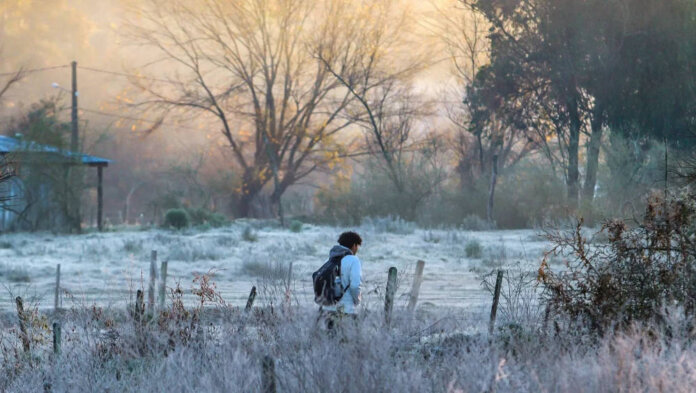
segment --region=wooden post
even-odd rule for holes
[[[20,328],[20,336],[23,346],[24,352],[28,353],[30,350],[30,342],[29,337],[27,331],[27,325],[26,327],[27,322],[26,317],[23,306],[23,302],[22,298],[18,296],[15,300],[16,300],[16,304],[19,322]]]
[[[257,291],[255,286],[252,286],[245,309],[247,312],[251,310],[253,306],[254,301],[257,294]]]
[[[263,359],[262,364],[262,393],[276,393],[276,379],[275,372],[274,359],[270,356],[266,355]]]
[[[60,305],[60,276],[61,264],[57,264],[56,275],[55,295],[54,304],[54,308],[55,312],[58,312]]]
[[[397,267],[390,267],[388,274],[388,278],[386,290],[385,303],[385,321],[388,326],[391,321],[392,312],[397,281]]]
[[[154,315],[155,299],[155,289],[157,273],[156,266],[157,254],[157,250],[152,250],[151,254],[150,269],[150,277],[148,289],[148,297],[147,312],[150,316]]]
[[[547,303],[545,309],[544,317],[543,321],[543,325],[542,329],[544,333],[544,334],[548,335],[548,330],[547,332],[549,317],[550,319],[550,314],[551,310],[550,303]]]
[[[420,287],[422,283],[423,279],[423,274],[425,262],[420,259],[417,263],[416,270],[415,274],[408,307],[408,312],[413,312],[417,303]]]
[[[99,165],[97,168],[98,179],[97,192],[97,222],[98,230],[101,231],[103,230],[103,165]]]
[[[502,284],[503,276],[503,271],[499,270],[497,273],[496,282],[494,292],[493,302],[491,310],[489,326],[489,336],[493,334],[500,294]]]
[[[489,197],[487,205],[487,218],[488,222],[492,224],[494,222],[493,217],[493,210],[495,189],[497,181],[498,171],[497,167],[498,159],[498,155],[497,153],[493,155],[492,162],[492,171],[489,190]]]
[[[168,261],[162,261],[160,271],[161,278],[159,288],[159,309],[162,310],[165,308],[166,296],[166,284],[168,265]]]
[[[292,280],[293,262],[291,261],[289,265],[288,272],[286,287],[285,298],[285,308],[289,308],[291,304],[291,284]]]
[[[134,319],[136,323],[136,327],[139,327],[142,323],[144,319],[144,295],[142,290],[137,290],[135,308]]]
[[[58,322],[54,322],[53,325],[53,351],[56,355],[60,354],[61,350],[61,324]]]

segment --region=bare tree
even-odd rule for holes
[[[399,63],[384,67],[384,48],[395,50],[390,37],[394,35],[383,30],[382,34],[375,34],[367,36],[356,44],[362,50],[366,52],[365,58],[370,60],[353,70],[338,69],[324,53],[318,51],[318,57],[327,69],[345,88],[355,100],[349,109],[355,118],[357,124],[364,130],[366,151],[369,155],[377,158],[376,162],[383,170],[397,194],[405,197],[406,205],[399,209],[409,218],[414,218],[421,203],[436,191],[438,187],[447,177],[439,158],[442,148],[437,135],[416,132],[424,119],[432,113],[431,103],[414,94],[410,81],[411,77],[428,64],[424,59],[425,53],[412,53],[412,56]],[[374,12],[388,15],[394,11],[387,8],[382,8]]]
[[[477,118],[477,111],[469,97],[476,79],[481,77],[480,72],[489,62],[490,42],[488,38],[489,26],[484,17],[460,1],[454,0],[446,5],[431,4],[435,10],[434,17],[423,22],[426,26],[444,45],[451,67],[453,77],[457,83],[447,94],[455,97],[455,102],[446,105],[448,117],[454,127],[453,144],[456,148],[459,163],[458,167],[463,186],[471,186],[475,177],[485,176],[492,171],[494,159],[497,155],[501,170],[515,165],[535,148],[534,139],[521,130],[511,126],[502,120],[500,114],[488,113],[485,119]],[[475,152],[475,162],[471,156],[471,152]]]
[[[344,115],[353,98],[328,71],[322,62],[327,60],[332,68],[354,75],[361,73],[363,65],[374,61],[360,45],[364,37],[383,34],[392,21],[383,19],[367,23],[362,9],[349,0],[336,0],[318,3],[310,0],[242,0],[233,2],[224,0],[174,1],[150,0],[138,9],[128,29],[131,40],[155,50],[167,64],[173,67],[173,74],[165,77],[169,83],[148,82],[144,79],[133,79],[134,83],[145,92],[146,98],[136,103],[142,108],[162,110],[164,115],[173,112],[186,116],[207,116],[220,128],[231,152],[231,163],[241,171],[237,203],[239,216],[257,215],[259,210],[254,207],[263,188],[273,180],[270,202],[277,207],[284,192],[292,185],[336,160],[343,147],[336,136],[356,121],[354,117]],[[317,59],[316,53],[322,53],[323,61]]]

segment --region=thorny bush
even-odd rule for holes
[[[545,254],[538,272],[538,279],[545,287],[546,299],[552,310],[566,314],[574,319],[587,321],[591,329],[601,333],[612,327],[623,328],[635,321],[659,321],[662,317],[661,308],[675,304],[683,307],[687,314],[693,314],[696,297],[696,278],[693,267],[696,256],[695,238],[696,210],[694,195],[684,194],[667,198],[656,194],[650,197],[643,217],[632,225],[625,221],[617,219],[606,222],[590,240],[583,233],[581,219],[572,231],[547,232],[547,237],[555,246]],[[548,259],[552,256],[565,258],[566,269],[556,272],[551,271]]]

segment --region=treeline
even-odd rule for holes
[[[693,152],[696,94],[696,4],[690,1],[459,0],[414,10],[403,0],[372,2],[337,0],[319,4],[306,0],[163,2],[151,0],[129,10],[122,31],[123,40],[147,49],[160,60],[142,68],[142,75],[130,79],[135,92],[122,108],[157,120],[146,138],[136,142],[115,134],[101,139],[92,136],[95,151],[109,152],[116,169],[107,175],[107,215],[112,223],[160,222],[168,209],[214,210],[232,217],[304,216],[308,219],[350,224],[369,216],[397,216],[426,225],[527,227],[580,214],[591,224],[604,217],[639,213],[649,190],[674,186]],[[155,148],[162,145],[210,138],[213,147],[184,159],[180,151]],[[431,84],[432,72],[442,72],[442,58],[449,59],[447,88],[433,95],[421,86]],[[202,126],[188,127],[192,118]]]

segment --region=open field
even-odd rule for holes
[[[634,392],[691,392],[696,383],[696,356],[690,322],[679,309],[668,310],[661,326],[641,326],[600,337],[558,315],[545,322],[543,309],[537,305],[533,282],[517,285],[513,274],[504,282],[497,324],[492,336],[487,333],[491,296],[481,285],[481,276],[501,267],[532,278],[543,250],[550,246],[534,231],[428,231],[401,224],[372,221],[358,229],[365,239],[359,255],[364,261],[365,305],[356,325],[345,319],[335,338],[328,335],[310,296],[310,273],[321,263],[341,228],[307,226],[298,233],[259,222],[238,222],[216,230],[176,232],[156,230],[97,233],[75,236],[58,236],[44,233],[3,235],[0,239],[3,283],[6,287],[0,324],[0,391],[17,392],[362,392]],[[165,308],[151,318],[133,313],[134,291],[147,288],[150,250],[169,262],[169,287],[179,282],[184,291],[181,297],[172,292]],[[384,324],[384,299],[386,272],[391,265],[399,268],[400,278],[392,323]],[[415,263],[420,259],[427,261],[418,307],[413,315],[405,311]],[[192,279],[194,275],[215,271],[213,278],[221,301],[213,293],[203,306],[191,289],[203,287]],[[28,340],[25,349],[11,294],[27,298],[25,318]],[[63,310],[55,315],[52,309],[56,263],[62,264]],[[242,311],[251,285],[259,287],[257,302],[250,313]],[[62,323],[62,344],[57,354],[52,346],[53,321]],[[293,264],[292,294],[288,302],[283,296],[290,260]],[[262,366],[273,362],[273,371]]]
[[[0,235],[0,283],[5,286],[0,307],[6,311],[14,308],[14,295],[21,294],[38,302],[39,309],[53,307],[56,265],[61,263],[61,287],[67,292],[63,294],[63,307],[123,305],[132,301],[137,288],[147,288],[151,250],[158,250],[159,261],[168,260],[168,286],[173,287],[178,280],[189,296],[194,275],[214,271],[214,280],[223,299],[231,305],[244,306],[251,286],[265,280],[285,277],[289,264],[293,263],[293,297],[299,305],[312,305],[311,275],[327,258],[329,248],[335,243],[341,228],[305,225],[299,233],[260,222],[237,222],[229,226],[204,231],[188,230],[182,232],[153,229],[141,231],[132,230],[81,235],[55,235],[48,233],[21,233]],[[359,255],[363,262],[364,293],[367,305],[377,299],[386,282],[386,272],[390,266],[397,266],[403,283],[408,281],[419,258],[427,262],[420,297],[420,307],[466,308],[472,310],[490,306],[490,298],[480,286],[480,274],[490,272],[499,267],[520,262],[524,269],[536,270],[547,245],[534,230],[476,232],[459,230],[424,230],[414,228],[406,223],[372,220],[357,229],[365,239]],[[401,295],[411,288],[402,285],[397,295]]]

